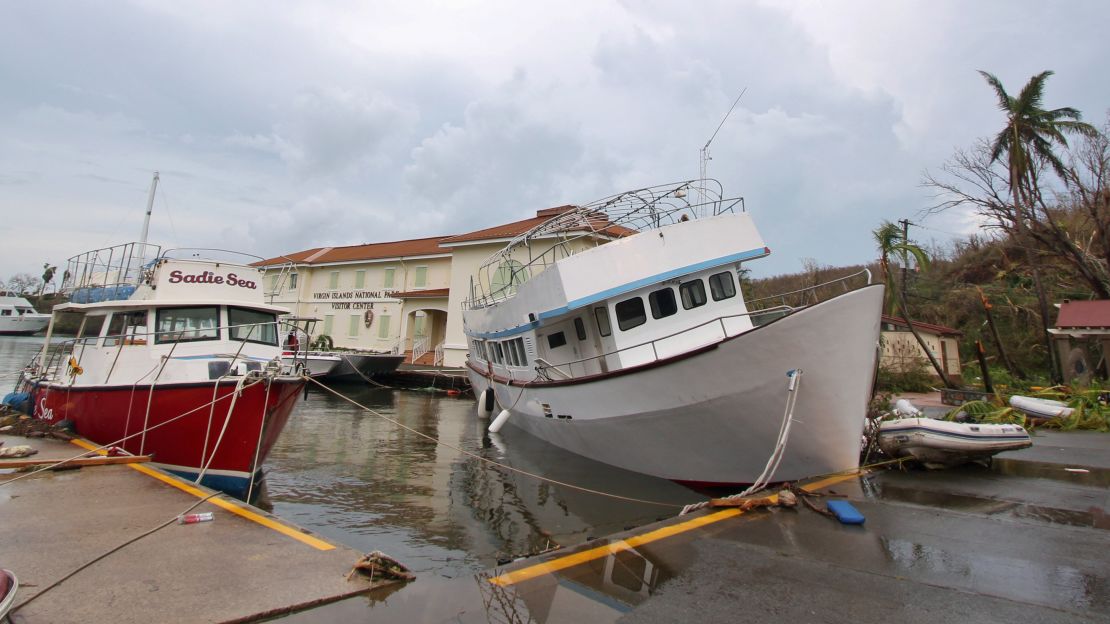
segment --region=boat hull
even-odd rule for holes
[[[1026,448],[1032,445],[1031,438],[1023,428],[1017,425],[975,424],[958,423],[925,418],[908,418],[881,423],[878,439],[880,447],[890,457],[911,457],[928,467],[939,468],[985,459],[1001,452]]]
[[[878,343],[883,286],[875,285],[853,291],[725,340],[677,356],[615,372],[572,380],[542,383],[511,382],[468,366],[476,396],[492,385],[499,408],[510,410],[507,422],[569,451],[627,469],[676,481],[712,485],[752,483],[761,475],[777,442],[787,405],[789,370],[802,370],[789,438],[781,464],[772,479],[780,482],[858,468],[861,432],[870,396]]]
[[[207,464],[202,484],[242,498],[259,475],[259,468],[285,425],[305,381],[292,377],[249,379],[232,405],[238,379],[191,383],[125,386],[69,386],[51,383],[30,384],[34,416],[52,422],[71,420],[79,435],[98,444],[114,444],[135,455],[151,455],[156,465],[193,480]]]
[[[344,353],[336,352],[341,361],[323,378],[332,381],[356,382],[372,376],[390,373],[397,369],[404,359],[404,355]]]

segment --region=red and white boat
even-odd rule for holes
[[[23,373],[23,389],[31,395],[34,416],[52,422],[71,420],[79,435],[99,444],[117,446],[132,454],[151,455],[159,467],[243,498],[248,497],[268,453],[286,423],[304,383],[296,367],[282,364],[278,316],[288,311],[263,302],[261,270],[241,263],[199,258],[199,253],[161,253],[159,248],[138,242],[80,254],[70,260],[63,286],[71,301],[55,307],[46,335],[46,346]],[[80,315],[77,338],[52,345],[50,337],[60,316]]]

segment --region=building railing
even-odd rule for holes
[[[442,342],[435,346],[434,353],[433,366],[442,366],[444,359],[444,343]]]
[[[415,364],[419,358],[420,358],[428,352],[430,340],[426,335],[422,337],[418,337],[414,339],[412,351],[412,357],[411,362]]]

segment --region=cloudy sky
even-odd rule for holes
[[[629,188],[698,177],[699,151],[742,88],[748,90],[712,145],[709,171],[731,194],[744,196],[774,254],[754,267],[756,276],[798,271],[807,257],[831,265],[868,261],[875,256],[870,233],[882,219],[913,218],[933,200],[919,182],[925,169],[937,169],[954,151],[996,131],[1004,121],[977,69],[992,71],[1015,94],[1033,73],[1054,69],[1045,105],[1076,107],[1100,126],[1110,105],[1110,81],[1106,80],[1110,5],[1101,0],[1061,4],[1038,1],[623,1],[503,2],[168,0],[93,2],[43,0],[0,4],[0,210],[5,236],[0,248],[0,280],[93,248],[138,239],[152,171],[162,172],[150,239],[167,247],[220,247],[268,256],[307,248],[457,233],[532,215],[537,208],[588,201]],[[950,214],[925,220],[913,234],[924,243],[974,229],[970,217]]]

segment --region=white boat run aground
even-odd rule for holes
[[[862,429],[876,363],[883,289],[865,272],[800,292],[746,302],[740,287],[747,262],[770,254],[740,199],[725,199],[715,180],[676,183],[627,192],[563,212],[516,239],[484,263],[462,315],[469,342],[468,371],[483,413],[500,411],[490,430],[507,423],[575,453],[627,469],[683,482],[709,485],[751,483],[761,476],[776,448],[784,449],[774,480],[793,480],[857,467]]]

